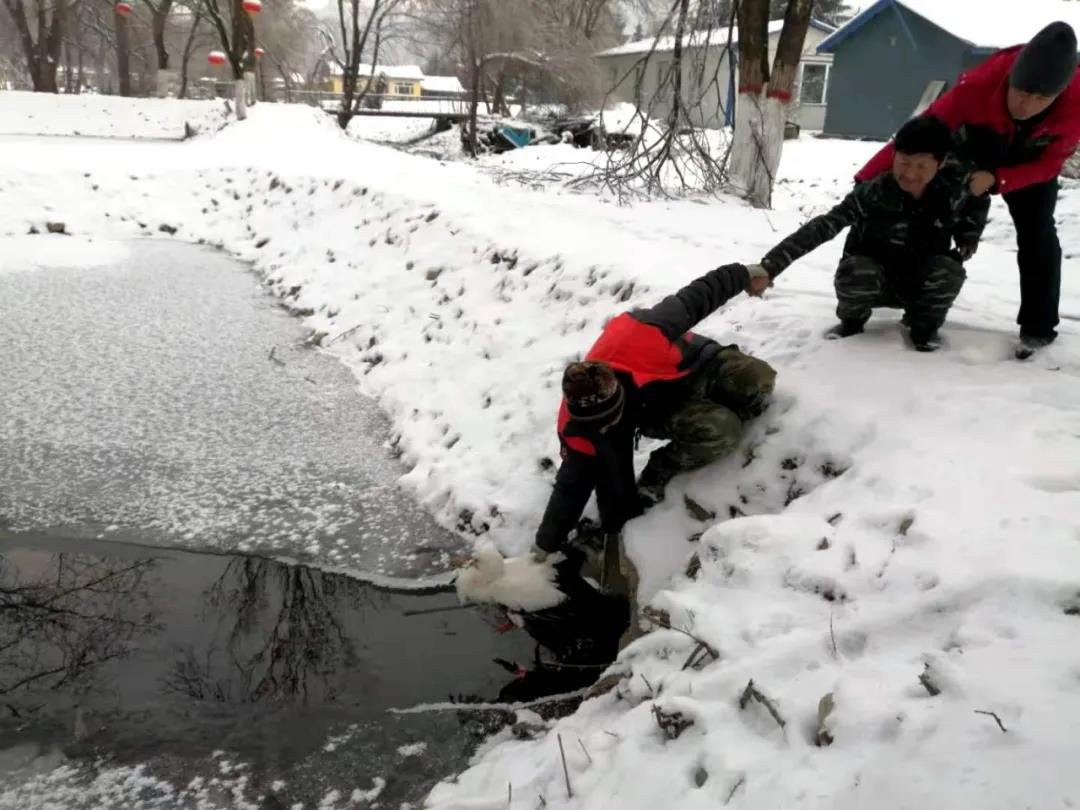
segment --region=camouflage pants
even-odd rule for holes
[[[901,308],[905,310],[907,324],[913,328],[935,330],[942,325],[966,278],[966,273],[961,263],[946,255],[934,255],[915,266],[888,268],[874,259],[863,256],[848,256],[841,261],[834,279],[838,301],[837,314],[840,320],[867,321],[874,307]]]
[[[768,363],[743,353],[734,347],[725,347],[697,375],[688,400],[667,414],[660,424],[643,426],[642,433],[651,438],[666,439],[670,442],[652,453],[640,479],[641,487],[662,487],[679,473],[698,469],[723,457],[735,450],[742,438],[744,422],[761,414],[768,406],[775,383],[776,372]]]

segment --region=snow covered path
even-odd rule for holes
[[[435,525],[395,483],[402,471],[384,446],[390,427],[374,405],[357,393],[353,377],[340,363],[303,345],[305,333],[261,288],[247,268],[210,249],[169,242],[93,242],[60,236],[7,238],[0,264],[1,344],[7,347],[0,407],[0,515],[9,530],[126,538],[139,542],[277,554],[380,579],[413,579],[445,570],[447,558],[462,542]]]
[[[766,358],[780,370],[776,406],[750,431],[739,457],[676,482],[664,506],[628,527],[630,548],[643,570],[643,595],[717,650],[721,660],[684,670],[694,643],[681,633],[656,631],[628,650],[616,668],[623,682],[536,741],[494,740],[464,775],[435,789],[432,808],[500,807],[533,808],[541,795],[549,807],[605,808],[698,807],[1071,807],[1080,802],[1075,717],[1080,716],[1080,269],[1080,188],[1067,183],[1058,211],[1065,252],[1062,340],[1032,364],[1009,360],[1018,294],[1012,228],[999,204],[945,332],[946,350],[928,357],[904,349],[894,313],[876,314],[866,335],[837,344],[822,340],[834,307],[831,279],[841,240],[790,269],[764,300],[737,299],[703,324],[700,330]],[[586,197],[502,187],[468,165],[438,163],[351,141],[303,111],[261,105],[248,123],[182,146],[47,143],[9,138],[0,152],[0,233],[20,234],[55,217],[85,236],[152,234],[160,222],[253,261],[272,289],[299,310],[313,310],[305,325],[340,337],[332,347],[388,412],[411,472],[405,479],[444,524],[493,535],[507,550],[527,548],[551,481],[558,376],[566,360],[585,350],[607,316],[662,295],[720,262],[755,259],[805,217],[834,203],[874,145],[804,140],[786,147],[778,211],[763,214],[732,200],[658,202],[621,208]],[[656,711],[693,721],[676,740],[661,733]],[[761,702],[739,702],[750,678],[786,723],[781,729]],[[696,521],[681,504],[686,492],[715,516]],[[567,795],[558,737],[563,739],[574,799]],[[819,723],[819,704],[827,694],[835,708]],[[834,741],[818,748],[819,731]]]

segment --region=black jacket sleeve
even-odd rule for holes
[[[557,552],[565,542],[570,531],[576,526],[595,487],[596,481],[595,458],[586,455],[567,448],[561,465],[557,473],[553,491],[550,497],[535,538],[536,545],[548,552]]]
[[[989,194],[985,194],[980,197],[969,196],[962,210],[953,234],[954,240],[957,245],[974,245],[978,243],[986,225],[991,204],[991,198]]]
[[[845,228],[865,217],[864,186],[859,186],[842,201],[827,213],[813,218],[767,253],[761,262],[772,277],[776,277],[792,263],[818,247],[834,238]]]
[[[749,281],[748,271],[743,264],[729,264],[720,267],[698,278],[672,295],[668,296],[653,307],[634,311],[634,317],[639,321],[659,328],[669,340],[676,340],[734,296],[745,290]]]

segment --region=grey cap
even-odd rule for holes
[[[1044,96],[1056,96],[1066,89],[1072,80],[1077,68],[1077,37],[1071,26],[1061,21],[1050,24],[1040,31],[1023,49],[1013,65],[1009,78],[1010,85],[1018,90]]]

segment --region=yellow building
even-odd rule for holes
[[[421,96],[424,73],[417,65],[396,66],[378,65],[373,68],[368,64],[360,64],[357,91],[382,95],[389,98],[417,98]],[[343,70],[338,64],[334,63],[329,66],[328,82],[330,93],[343,94]],[[372,87],[368,89],[369,81]]]

